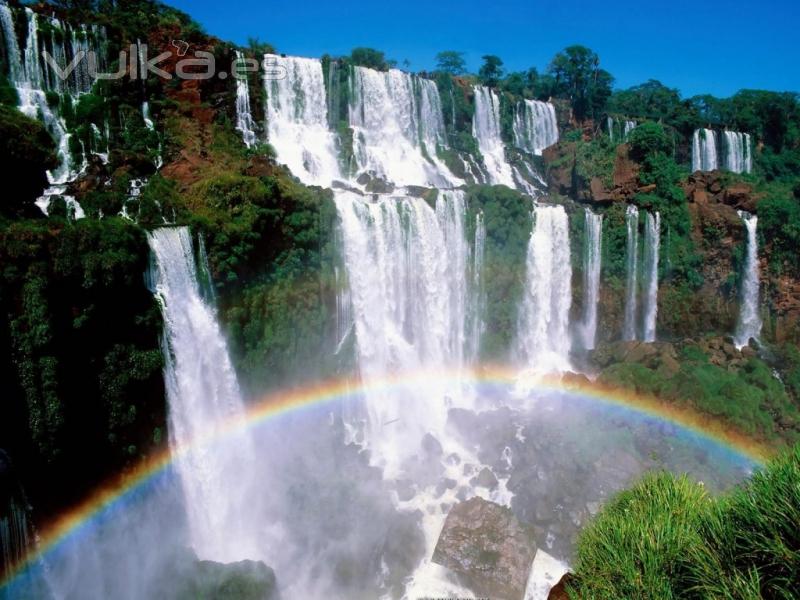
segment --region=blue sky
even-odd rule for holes
[[[616,77],[617,87],[625,88],[654,77],[688,95],[706,92],[725,97],[742,88],[800,91],[800,0],[659,0],[584,2],[577,0],[500,0],[479,2],[472,0],[404,0],[389,2],[357,0],[232,0],[224,4],[216,0],[165,0],[193,16],[210,33],[243,45],[250,36],[270,42],[282,53],[310,56],[347,54],[355,46],[369,46],[384,50],[389,58],[410,61],[412,70],[431,69],[437,51],[453,49],[465,52],[470,70],[477,70],[482,54],[500,55],[509,70],[522,70],[534,65],[542,72],[558,49],[577,42],[598,51],[602,65]]]

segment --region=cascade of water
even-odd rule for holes
[[[362,379],[369,380],[397,372],[414,372],[420,369],[457,368],[462,366],[471,342],[468,335],[470,251],[465,234],[465,205],[463,192],[440,192],[435,210],[419,197],[382,197],[376,202],[368,202],[358,194],[338,192],[335,199],[343,237],[344,261],[352,304],[352,317],[355,325],[357,361]],[[446,417],[445,398],[457,399],[461,395],[459,390],[410,390],[380,393],[368,403],[368,439],[376,461],[381,462],[391,477],[406,452],[415,452],[425,432],[441,432]]]
[[[621,136],[621,142],[626,142],[628,139],[630,134],[637,125],[636,121],[626,119],[624,120],[619,120],[616,118],[611,116],[607,116],[607,130],[611,142],[613,143],[618,134]]]
[[[433,81],[422,79],[395,69],[383,72],[356,66],[352,72],[349,120],[354,132],[354,152],[358,172],[372,174],[398,185],[425,185],[439,187],[454,187],[461,183],[436,156],[437,145],[444,145],[444,124],[438,89]],[[419,103],[416,97],[419,90]]]
[[[656,338],[656,330],[658,303],[658,275],[660,244],[660,213],[652,214],[648,212],[646,216],[646,224],[644,246],[644,280],[645,291],[643,337],[644,342],[654,342]]]
[[[717,148],[717,136],[716,132],[710,129],[697,129],[693,134],[692,157],[692,171],[711,171],[719,168]]]
[[[501,138],[500,111],[500,99],[492,89],[482,86],[474,86],[475,103],[472,127],[473,135],[476,139],[488,173],[489,183],[506,185],[513,188],[515,186],[512,168],[506,160],[504,144]]]
[[[5,42],[5,54],[8,64],[10,82],[17,82],[22,80],[24,73],[21,72],[23,65],[19,47],[14,26],[13,16],[10,7],[4,2],[0,2],[0,27],[2,30],[2,36]]]
[[[255,145],[256,141],[255,125],[251,111],[249,83],[246,75],[240,75],[236,81],[236,128],[241,132],[245,145],[249,148]],[[241,51],[236,51],[235,56],[238,66],[244,58]]]
[[[152,130],[156,129],[154,123],[152,120],[150,111],[149,102],[145,101],[142,104],[142,114],[143,120],[147,129]]]
[[[551,103],[534,100],[526,100],[518,104],[515,111],[513,127],[514,143],[517,147],[537,155],[541,155],[544,149],[558,142],[559,135],[555,109]]]
[[[266,55],[264,60],[267,71],[281,71],[281,77],[265,78],[267,98],[266,114],[268,139],[276,152],[278,161],[287,165],[294,175],[307,184],[329,186],[332,181],[341,179],[335,137],[328,128],[327,101],[321,62],[315,59]]]
[[[472,324],[470,357],[473,363],[478,362],[480,351],[480,342],[484,329],[484,322],[483,317],[485,293],[483,272],[484,264],[486,231],[483,212],[479,212],[476,216],[475,235],[473,254],[472,293]]]
[[[631,132],[636,128],[637,124],[635,121],[629,120],[625,120],[623,126],[623,141],[627,141],[629,137]]]
[[[623,340],[630,341],[636,339],[637,301],[638,296],[639,226],[639,212],[637,206],[629,205],[626,211],[626,226],[627,232],[626,255],[626,293],[623,335]]]
[[[571,290],[572,280],[568,215],[562,206],[537,206],[534,210],[534,224],[528,248],[525,287],[521,304],[516,344],[517,356],[521,364],[535,372],[559,372],[570,369],[569,354],[571,345],[569,331],[569,315],[572,302]]]
[[[202,296],[188,228],[164,228],[149,233],[149,243],[155,257],[156,269],[151,277],[155,292],[160,302],[165,325],[164,346],[164,373],[169,411],[170,444],[176,458],[176,467],[184,494],[193,549],[203,558],[227,562],[259,557],[255,514],[257,499],[250,496],[255,458],[250,435],[244,430],[229,440],[220,437],[229,423],[244,418],[245,411],[237,380],[214,309]]]
[[[596,214],[586,207],[584,220],[585,224],[584,269],[584,298],[582,327],[583,347],[588,350],[594,349],[596,338],[602,252],[602,231],[603,215]]]
[[[751,339],[758,340],[761,332],[762,322],[759,312],[760,298],[760,284],[757,231],[758,217],[740,210],[739,215],[743,219],[747,232],[747,250],[744,271],[744,277],[741,288],[741,303],[739,319],[736,334],[736,345],[740,349],[748,344]]]
[[[724,131],[724,168],[732,172],[739,173],[750,173],[752,170],[752,157],[751,138],[749,134],[745,133],[729,131]]]

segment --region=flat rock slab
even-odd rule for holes
[[[443,566],[455,573],[476,594],[498,600],[523,600],[533,560],[536,554],[536,547],[532,531],[522,525],[508,508],[479,498],[473,498],[455,506],[449,513],[433,554],[433,562]]]

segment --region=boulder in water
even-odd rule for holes
[[[433,554],[433,561],[451,570],[469,587],[477,594],[499,600],[522,600],[536,551],[533,533],[521,524],[509,509],[480,498],[473,498],[455,506],[449,513]]]

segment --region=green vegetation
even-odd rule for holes
[[[4,314],[0,366],[7,388],[4,397],[4,415],[0,429],[4,445],[38,480],[29,484],[33,490],[62,483],[74,493],[145,451],[152,443],[164,414],[159,311],[142,278],[147,266],[148,249],[143,230],[120,219],[84,220],[72,224],[54,217],[48,220],[14,222],[0,230],[0,307]]]
[[[482,85],[492,87],[496,87],[499,83],[504,74],[503,61],[498,56],[492,55],[486,55],[482,57],[483,63],[479,70],[478,77]]]
[[[702,486],[665,473],[646,476],[639,484],[615,497],[582,533],[579,540],[575,574],[568,591],[571,598],[600,600],[604,599],[633,598],[660,600],[706,598],[746,599],[775,598],[792,598],[800,585],[800,469],[800,449],[799,445],[773,461],[744,485],[717,499],[711,498]]]
[[[613,77],[606,71],[599,67],[600,61],[598,54],[583,46],[575,45],[567,48],[554,57],[549,67],[548,71],[555,81],[555,92],[570,98],[576,118],[580,120],[587,118],[598,118],[602,113],[610,95],[613,82]]]
[[[718,360],[711,362],[710,358],[699,346],[687,345],[681,351],[676,365],[663,360],[648,364],[625,362],[613,364],[602,371],[598,379],[601,384],[632,390],[638,393],[654,396],[676,406],[684,405],[723,422],[748,435],[777,445],[800,441],[800,404],[789,395],[781,382],[775,378],[770,367],[757,357],[747,358],[739,368],[723,366]]]
[[[47,184],[46,171],[58,165],[54,142],[43,126],[38,121],[28,118],[15,108],[0,105],[0,162],[8,174],[14,174],[7,181],[3,199],[0,203],[0,218],[28,214],[33,210],[32,205],[36,198],[41,195]]]
[[[468,189],[468,225],[474,229],[475,217],[479,211],[483,213],[486,234],[483,285],[486,292],[485,324],[486,328],[482,341],[482,357],[491,360],[505,359],[510,348],[513,334],[516,329],[518,302],[523,290],[527,249],[532,227],[530,202],[518,192],[502,186],[474,186]]]
[[[436,59],[437,71],[454,76],[462,75],[466,70],[466,65],[463,52],[453,51],[444,51],[436,54]]]

